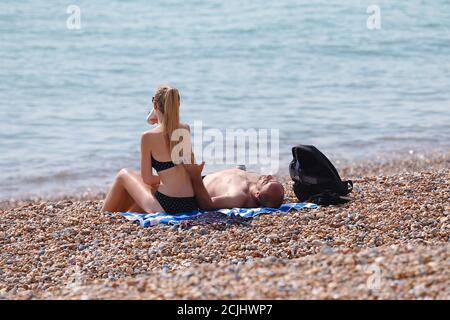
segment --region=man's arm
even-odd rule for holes
[[[216,209],[212,200],[203,182],[203,180],[200,175],[199,176],[191,177],[191,180],[194,191],[198,205],[199,205],[200,209],[207,210],[209,210]]]
[[[194,163],[190,164],[183,164],[191,179],[192,184],[198,205],[199,205],[200,209],[207,210],[211,210],[225,208],[241,207],[245,202],[247,196],[243,193],[239,193],[232,195],[224,195],[213,197],[210,196],[204,184],[201,174],[205,163],[203,162],[199,165]]]
[[[205,163],[203,161],[200,165],[196,164],[192,161],[191,164],[183,164],[183,166],[187,172],[189,174],[194,191],[198,205],[199,205],[200,209],[209,210],[214,209],[213,202],[203,182],[201,175],[203,168]]]
[[[213,210],[217,209],[230,208],[241,207],[245,202],[246,198],[245,194],[223,195],[214,197],[210,197],[210,196],[203,182],[202,176],[196,176],[191,179],[198,205],[199,205],[200,209],[207,210]]]

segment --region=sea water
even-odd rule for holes
[[[227,1],[163,0],[98,1],[76,0],[65,1],[1,0],[0,5],[0,198],[23,197],[30,194],[72,192],[85,188],[106,187],[121,167],[139,168],[139,134],[151,127],[146,122],[154,90],[158,85],[168,83],[177,87],[181,94],[181,115],[184,122],[202,121],[204,129],[215,128],[224,131],[228,128],[267,128],[279,130],[280,172],[287,172],[291,146],[299,143],[312,144],[334,158],[360,159],[429,147],[448,149],[450,133],[450,2],[446,0],[424,1],[279,1],[233,0]],[[205,167],[209,172],[222,167],[211,163]]]

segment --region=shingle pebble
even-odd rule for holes
[[[358,165],[343,169],[347,176],[354,179],[355,187],[350,203],[340,206],[323,207],[284,214],[262,215],[250,220],[209,217],[194,220],[175,227],[160,225],[144,229],[127,221],[116,214],[103,214],[99,212],[102,202],[99,198],[0,202],[0,299],[52,299],[59,298],[82,299],[112,298],[167,299],[229,299],[296,298],[307,299],[361,299],[365,298],[450,299],[450,222],[450,184],[449,157],[438,157],[435,163],[422,159],[422,163],[396,164],[400,172],[383,175],[383,168],[392,169],[394,165],[366,167],[358,171]],[[287,202],[295,201],[290,180],[285,178]],[[372,277],[379,274],[381,278]]]

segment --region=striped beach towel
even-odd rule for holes
[[[124,217],[128,220],[137,223],[142,227],[148,227],[160,224],[176,225],[185,220],[188,220],[208,212],[218,212],[230,216],[239,216],[245,218],[250,218],[260,214],[279,212],[286,213],[293,209],[298,210],[305,208],[309,208],[312,209],[317,208],[317,205],[312,203],[287,203],[278,208],[244,208],[222,209],[212,211],[198,210],[190,212],[174,214],[160,213],[145,214],[139,213],[121,213],[120,215]]]

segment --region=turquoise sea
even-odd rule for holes
[[[182,100],[182,118],[187,124],[202,119],[204,128],[274,128],[280,130],[280,172],[286,172],[292,146],[298,143],[313,144],[334,159],[369,159],[377,156],[431,148],[450,149],[450,2],[446,0],[424,1],[324,1],[239,1],[155,0],[105,1],[70,0],[66,1],[2,0],[0,4],[0,199],[40,194],[75,193],[88,188],[106,188],[120,167],[139,167],[139,134],[149,128],[145,121],[153,91],[160,84],[169,83],[179,88]],[[69,29],[66,22],[72,15],[66,11],[71,4],[80,8],[80,29]],[[372,13],[366,11],[370,5],[378,5],[381,29],[369,29],[366,22]],[[220,167],[210,165],[207,170],[211,171]]]

